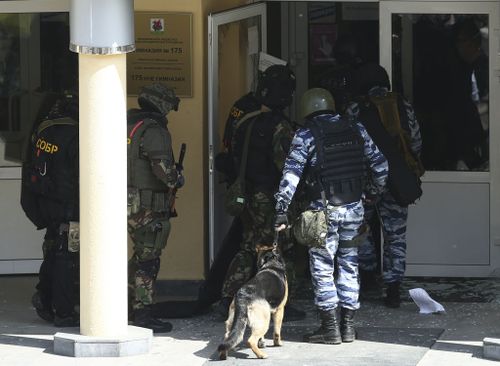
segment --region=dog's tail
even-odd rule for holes
[[[248,321],[248,316],[247,307],[244,299],[239,298],[241,297],[236,296],[235,301],[235,308],[234,319],[231,330],[228,336],[224,339],[223,343],[218,346],[218,350],[219,354],[221,360],[226,359],[228,351],[233,348],[243,340],[244,334]]]

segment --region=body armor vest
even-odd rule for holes
[[[79,169],[78,152],[78,123],[70,118],[61,118],[53,120],[47,120],[41,123],[32,136],[30,155],[23,168],[21,204],[27,215],[39,228],[45,226],[49,223],[59,223],[78,219],[79,211],[79,196],[78,173]],[[40,222],[45,222],[45,225],[40,225]]]
[[[363,187],[365,167],[364,156],[364,142],[357,128],[351,121],[341,119],[337,122],[316,120],[308,122],[307,126],[311,131],[315,140],[317,158],[316,165],[309,169],[307,181],[311,182],[310,191],[313,199],[321,198],[321,191],[325,191],[325,197],[331,205],[340,205],[360,201]]]
[[[157,121],[149,118],[142,119],[131,119],[127,125],[127,165],[127,183],[129,187],[133,187],[139,189],[140,191],[145,190],[160,192],[164,192],[168,191],[168,187],[153,174],[150,161],[143,151],[142,146],[142,138],[146,130],[151,127],[159,125]]]

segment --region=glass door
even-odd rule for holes
[[[42,256],[41,245],[44,232],[37,232],[34,226],[26,217],[20,206],[21,165],[27,142],[34,124],[47,113],[54,100],[55,93],[78,89],[78,72],[77,55],[69,52],[69,0],[29,1],[0,1],[0,233],[0,273],[37,273]]]
[[[222,149],[222,139],[226,119],[233,104],[237,99],[255,88],[258,74],[258,57],[260,51],[266,52],[266,4],[260,3],[209,15],[208,19],[209,51],[208,70],[209,80],[208,98],[209,120],[209,152],[209,263],[211,267],[223,239],[232,223],[232,218],[224,212],[223,204],[226,185],[214,168],[214,158]]]
[[[408,275],[465,276],[485,276],[500,266],[500,231],[499,222],[500,152],[498,146],[500,116],[498,104],[499,96],[499,6],[498,2],[480,2],[380,1],[380,62],[387,70],[391,78],[393,90],[402,93],[413,104],[423,139],[422,159],[427,172],[423,177],[423,198],[415,205],[410,207],[407,240]]]

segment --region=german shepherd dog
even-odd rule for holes
[[[247,323],[252,331],[247,343],[258,358],[267,358],[266,354],[259,349],[265,347],[264,336],[267,332],[272,314],[274,326],[274,333],[273,338],[274,346],[282,346],[281,329],[284,313],[284,309],[288,296],[288,288],[285,264],[276,244],[267,245],[260,244],[256,245],[257,256],[257,274],[238,290],[229,308],[229,315],[226,323],[226,331],[223,343],[219,345],[218,350],[220,360],[225,360],[229,351],[242,341]]]

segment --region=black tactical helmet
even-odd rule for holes
[[[150,112],[157,112],[164,116],[168,114],[172,110],[177,111],[180,100],[175,94],[174,90],[164,84],[158,83],[153,83],[153,84],[143,87],[138,96],[138,103],[143,110]]]
[[[295,76],[293,72],[286,66],[282,65],[272,65],[265,70],[260,76],[256,92],[256,96],[260,103],[272,109],[283,109],[291,104],[296,85]]]
[[[77,93],[73,92],[66,92],[59,97],[51,108],[47,116],[47,119],[51,120],[65,117],[69,117],[77,122],[79,119],[79,97]]]
[[[370,89],[376,86],[381,87],[385,87],[389,89],[391,88],[389,77],[385,69],[381,66],[373,63],[368,63],[370,64],[365,64],[358,69],[356,74],[357,84],[359,86],[358,95],[366,95]]]

